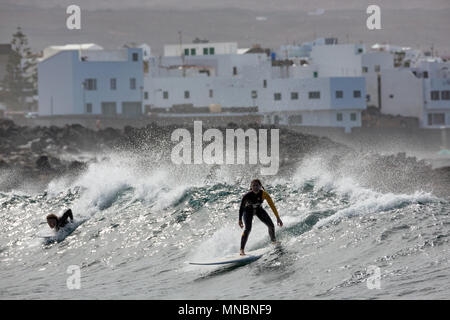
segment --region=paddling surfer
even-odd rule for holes
[[[260,180],[256,179],[251,182],[251,190],[243,196],[239,211],[239,226],[243,229],[245,223],[245,228],[242,234],[241,239],[240,254],[241,256],[245,255],[244,249],[250,232],[252,227],[253,216],[256,215],[268,228],[270,238],[273,243],[276,241],[274,224],[266,211],[262,207],[262,202],[266,200],[277,218],[277,223],[279,227],[283,226],[283,223],[280,218],[277,210],[270,196],[264,189]]]
[[[72,222],[73,221],[73,217],[72,210],[68,208],[61,217],[59,217],[54,214],[50,214],[46,217],[49,227],[53,229],[54,227],[57,231],[61,228],[65,226],[68,222],[67,220],[70,218]]]

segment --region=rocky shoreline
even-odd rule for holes
[[[126,127],[122,130],[110,128],[92,130],[76,124],[62,127],[22,127],[9,120],[0,119],[0,176],[8,176],[0,182],[0,191],[8,191],[21,184],[30,183],[37,184],[39,188],[45,187],[55,177],[66,175],[75,176],[88,167],[89,163],[98,161],[98,157],[111,151],[121,151],[138,152],[144,150],[158,150],[161,155],[161,161],[170,161],[170,152],[174,144],[170,139],[172,132],[180,126],[159,126],[153,123],[141,128]],[[400,192],[412,191],[422,188],[447,197],[450,189],[450,168],[432,169],[430,165],[413,157],[408,157],[403,153],[386,156],[375,154],[358,154],[355,150],[326,138],[301,133],[280,127],[280,170],[278,175],[291,175],[294,168],[307,156],[319,153],[324,160],[325,166],[331,171],[339,171],[336,175],[351,174],[357,177],[367,185],[381,191]],[[254,124],[239,128],[271,129],[275,127]],[[229,130],[237,126],[231,123],[226,126]],[[222,131],[225,135],[225,127]],[[187,129],[193,131],[192,127]]]

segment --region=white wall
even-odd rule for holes
[[[366,101],[365,97],[366,93],[365,77],[334,77],[329,79],[330,83],[329,89],[330,93],[330,107],[339,110],[343,109],[362,110],[366,109]],[[343,91],[343,98],[336,98],[336,91]],[[360,97],[354,97],[354,91],[360,91]]]
[[[258,99],[253,100],[251,96],[251,92],[257,85],[253,86],[245,79],[221,77],[197,77],[194,79],[187,77],[168,77],[164,78],[160,77],[157,78],[145,77],[144,84],[145,89],[149,94],[149,99],[144,101],[145,104],[149,104],[155,107],[164,108],[169,108],[176,104],[191,104],[195,107],[207,107],[211,104],[219,104],[223,107],[247,107],[256,106]],[[168,99],[163,98],[163,91],[168,91]],[[184,92],[189,90],[189,98],[185,98]],[[209,90],[212,90],[213,96],[209,97]]]
[[[319,77],[348,76],[361,76],[361,59],[362,53],[357,52],[360,48],[364,53],[364,46],[352,44],[343,44],[341,45],[318,45],[312,47],[311,58],[313,63],[317,65],[319,72]]]
[[[175,68],[168,70],[167,66],[181,66],[183,60],[179,57],[155,57],[150,59],[150,71],[145,77],[144,88],[149,94],[149,98],[143,103],[158,107],[169,108],[175,104],[191,104],[195,107],[204,107],[213,104],[219,104],[223,107],[250,107],[257,106],[264,78],[270,83],[271,75],[271,60],[264,54],[232,54],[224,55],[188,57],[184,58],[184,64],[199,67],[195,69],[186,69],[184,78],[182,69]],[[201,66],[207,67],[211,72],[209,77],[204,73],[197,73]],[[258,93],[258,99],[253,99],[251,93],[255,89]],[[168,91],[169,99],[163,99],[163,91]],[[187,100],[184,96],[184,91],[189,91],[190,96]],[[209,98],[209,90],[213,90],[213,97]],[[233,75],[233,67],[236,67],[237,74]]]
[[[380,70],[390,69],[394,69],[394,57],[392,53],[386,52],[374,51],[376,52],[371,52],[365,53],[361,55],[361,63],[362,67],[368,67],[368,73],[377,72],[375,68],[376,66],[380,66]]]
[[[79,61],[76,66],[77,71],[74,80],[76,83],[81,83],[88,78],[97,78],[97,90],[93,91],[85,90],[80,86],[75,85],[75,88],[79,88],[76,95],[77,109],[78,113],[85,113],[84,106],[88,103],[92,103],[93,109],[93,114],[101,114],[101,102],[116,102],[116,109],[118,114],[122,114],[122,102],[141,102],[143,97],[143,76],[142,49],[132,48],[128,50],[128,60],[121,62],[90,62],[90,63]],[[117,90],[110,90],[110,78],[117,78]],[[136,89],[130,89],[130,78],[136,78]],[[139,55],[139,61],[132,61],[131,54],[136,51]]]
[[[262,91],[259,107],[260,112],[288,111],[303,110],[321,110],[330,108],[330,97],[329,93],[330,87],[330,83],[329,78],[297,79],[287,78],[289,79],[273,79],[268,81],[268,89],[262,89]],[[308,93],[311,91],[320,91],[320,99],[309,99]],[[298,92],[298,100],[291,100],[291,92]],[[275,100],[275,93],[281,93],[281,100]]]
[[[76,51],[64,51],[56,54],[38,64],[38,87],[39,103],[38,105],[39,115],[45,116],[61,114],[73,114],[75,113],[73,79],[74,77],[74,59],[76,59]]]
[[[394,70],[387,70],[381,73],[381,81],[382,103],[381,112],[386,114],[406,116],[422,118],[422,111],[424,98],[423,93],[422,80],[418,78],[408,69],[396,69]]]
[[[141,102],[143,95],[143,73],[142,50],[137,47],[118,52],[119,56],[125,52],[125,61],[80,61],[79,56],[79,51],[62,51],[38,64],[39,104],[39,115],[53,115],[86,114],[86,103],[92,103],[92,114],[101,114],[101,102],[115,102],[117,114],[122,113],[122,102]],[[97,80],[97,90],[88,90],[83,87],[83,82],[90,77]],[[110,78],[117,78],[117,90],[111,90],[110,84]],[[130,78],[136,78],[136,90],[130,89]],[[132,53],[139,53],[139,61],[132,61]],[[106,58],[112,53],[106,52]],[[51,106],[51,101],[53,101],[53,112]],[[100,56],[96,58],[103,60]]]

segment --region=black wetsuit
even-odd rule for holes
[[[275,228],[273,223],[267,212],[261,206],[263,201],[266,199],[278,220],[279,218],[278,213],[273,202],[268,193],[262,190],[255,194],[252,190],[246,194],[245,194],[241,202],[239,213],[239,220],[241,221],[243,217],[244,219],[245,228],[241,238],[241,250],[244,250],[250,232],[252,228],[252,224],[253,216],[255,215],[268,227],[269,235],[272,241],[276,241],[275,234]]]
[[[63,216],[57,219],[56,231],[63,227],[68,223],[68,218],[70,218],[72,222],[73,221],[73,217],[71,209],[68,209],[68,210],[64,212]]]

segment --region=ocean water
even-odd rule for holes
[[[61,177],[52,181],[44,191],[28,192],[26,188],[0,193],[0,299],[446,299],[450,296],[449,265],[450,205],[449,200],[420,189],[409,193],[380,192],[369,187],[350,174],[337,174],[322,166],[319,161],[305,159],[287,176],[262,177],[266,189],[274,200],[285,226],[275,228],[279,244],[272,246],[266,228],[256,217],[246,250],[269,247],[268,253],[253,263],[235,266],[191,266],[187,262],[239,253],[241,230],[238,225],[238,211],[241,197],[248,189],[252,171],[234,166],[166,166],[155,160],[117,152],[89,165],[87,170],[75,178]],[[46,241],[38,235],[49,231],[44,218],[49,213],[61,214],[65,208],[71,208],[79,225],[58,241]],[[80,284],[75,288],[70,285],[75,274]],[[274,217],[266,204],[267,210],[275,222]]]

